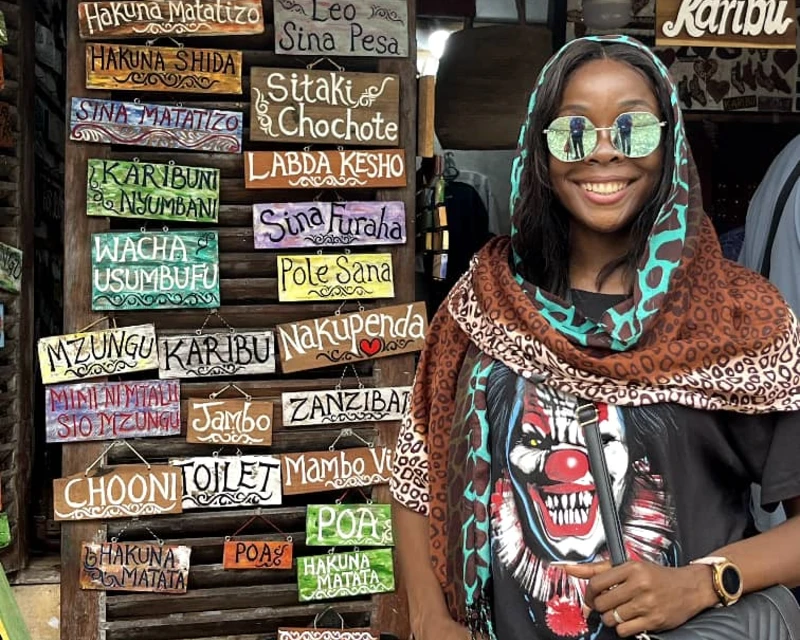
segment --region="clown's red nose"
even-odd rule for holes
[[[578,481],[586,475],[589,469],[588,462],[588,458],[585,453],[575,449],[567,449],[553,452],[549,455],[545,464],[545,474],[551,479],[556,481],[565,483]]]

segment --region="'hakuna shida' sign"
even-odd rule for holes
[[[378,640],[377,636],[368,628],[350,628],[346,629],[332,628],[279,628],[277,634],[277,640]]]
[[[299,558],[297,562],[298,582],[298,594],[300,602],[316,600],[336,599],[354,596],[391,592],[395,587],[393,556],[391,549],[373,549],[373,550],[328,554],[320,556],[307,556]]]
[[[217,333],[160,335],[158,340],[159,378],[163,379],[266,374],[275,373],[274,335],[272,331],[239,331],[234,333]]]
[[[223,569],[227,570],[256,569],[292,569],[293,543],[289,541],[243,541],[225,540],[223,554]]]
[[[159,365],[154,324],[141,325],[82,333],[77,333],[43,338],[38,341],[38,355],[43,384],[49,384],[157,369]]]
[[[179,469],[166,465],[121,465],[102,470],[98,475],[87,476],[82,472],[73,476],[54,480],[54,506],[55,520],[64,521],[141,517],[182,512],[181,501],[183,491],[182,478]]]
[[[219,153],[242,153],[243,118],[242,113],[195,107],[161,105],[75,97],[71,104],[70,139],[77,142],[139,146]]]
[[[391,75],[308,70],[253,68],[251,72],[251,139],[280,142],[300,142],[370,146],[397,146],[399,142],[399,76]]]
[[[427,328],[427,316],[424,303],[420,302],[322,318],[295,323],[279,325],[277,329],[280,343],[282,370],[286,373],[319,368],[335,364],[346,363],[418,351],[422,349]]]
[[[81,589],[115,591],[129,591],[180,594],[187,591],[190,562],[191,548],[186,546],[161,545],[152,543],[136,542],[127,543],[109,542],[84,542],[82,546],[80,576]]]
[[[390,479],[392,462],[392,450],[385,447],[362,447],[330,451],[293,453],[280,455],[283,468],[283,494],[289,495],[329,491],[345,488],[368,486],[387,483]]]
[[[187,441],[191,443],[248,446],[267,446],[272,445],[273,406],[271,402],[236,399],[190,399],[187,420]]]
[[[183,477],[183,493],[182,506],[184,510],[203,508],[227,508],[280,505],[282,500],[280,463],[277,457],[265,455],[255,456],[242,455],[235,456],[199,457],[171,460],[170,464],[180,469]]]
[[[230,94],[241,94],[242,52],[224,50],[158,47],[92,43],[86,45],[86,89],[151,91]]]
[[[369,2],[341,2],[334,0],[275,0],[275,51],[280,54],[334,56],[407,57],[409,38],[407,4],[405,0],[377,0]]]
[[[108,382],[46,386],[45,391],[46,413],[46,441],[52,443],[179,435],[181,430],[180,395],[180,382],[155,380],[151,381]]]
[[[103,216],[150,220],[160,220],[180,222],[201,222],[214,223],[218,222],[220,181],[220,169],[100,159],[89,159],[88,164],[87,201],[87,215],[92,216]]]
[[[392,421],[400,420],[408,409],[411,386],[403,387],[367,388],[340,389],[306,392],[288,392],[282,394],[282,426],[287,427],[369,422]]]
[[[394,545],[391,504],[336,504],[334,505],[311,505],[307,506],[306,531],[306,545],[331,547],[340,546],[375,546],[382,547]]]
[[[406,240],[406,223],[404,203],[399,201],[375,202],[354,202],[341,202],[273,203],[253,205],[254,244],[256,249],[282,249],[312,247],[404,244]]]
[[[394,286],[391,254],[372,254],[279,255],[277,259],[278,264],[279,300],[283,302],[312,301],[344,299],[374,299],[394,297]]]
[[[93,234],[92,239],[92,309],[97,310],[118,310],[196,308],[216,308],[220,306],[218,239],[216,231],[177,231],[172,232],[118,233]]]
[[[0,289],[18,294],[21,288],[23,252],[18,249],[0,242]]]

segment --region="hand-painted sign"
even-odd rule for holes
[[[167,465],[122,465],[103,469],[99,475],[86,476],[84,472],[68,477],[54,480],[54,504],[55,521],[65,521],[140,517],[182,512],[181,499],[183,491],[182,478],[179,470]]]
[[[178,37],[203,36],[257,35],[264,32],[264,20],[261,0],[160,0],[103,0],[82,2],[78,6],[79,30],[82,39],[113,39],[126,37],[143,38],[154,36],[167,36]]]
[[[180,222],[198,222],[217,223],[219,209],[220,169],[100,159],[90,159],[88,163],[87,212],[88,216],[103,216],[129,218],[143,220],[160,220]]]
[[[193,93],[242,94],[242,55],[239,51],[125,45],[114,44],[91,43],[86,45],[86,89],[178,92]]]
[[[178,594],[187,592],[191,548],[186,546],[161,545],[152,543],[136,542],[125,543],[113,542],[84,542],[82,546],[80,576],[81,589],[94,590],[147,592]]]
[[[278,256],[279,301],[286,302],[331,300],[344,299],[373,299],[394,297],[394,286],[391,254],[370,253],[366,254],[282,255]]]
[[[339,2],[332,0],[275,0],[275,51],[280,54],[336,56],[407,57],[409,52],[408,16],[406,0],[377,0],[369,2]]]
[[[299,188],[319,188],[402,187],[407,184],[405,151],[401,149],[384,150],[293,151],[262,151],[245,153],[245,188],[257,189],[278,188],[282,189]]]
[[[406,240],[405,204],[400,201],[374,202],[355,202],[274,203],[253,205],[254,236],[256,249],[288,249],[309,247],[405,244]]]
[[[337,599],[354,596],[390,592],[395,588],[393,557],[392,549],[373,549],[371,550],[300,557],[297,562],[298,582],[298,595],[301,602],[316,600]]]
[[[306,545],[331,547],[340,546],[375,546],[379,547],[394,546],[391,504],[336,504],[334,505],[308,505],[306,523]]]
[[[5,89],[5,74],[4,70],[5,64],[3,51],[4,50],[0,49],[0,90]]]
[[[41,338],[38,342],[38,355],[43,384],[49,384],[157,369],[159,365],[154,324],[146,324],[127,327]]]
[[[279,628],[277,634],[277,640],[379,640],[370,628],[350,628],[346,629],[334,628]]]
[[[119,233],[92,234],[92,309],[97,310],[118,310],[196,308],[216,308],[220,306],[218,236],[216,231],[177,231],[171,232]]]
[[[0,12],[0,46],[7,46],[9,42],[8,39],[8,34],[6,22],[5,17],[3,12]]]
[[[16,129],[9,104],[4,102],[0,102],[0,148],[14,148],[16,145],[16,138],[15,133]]]
[[[5,305],[0,302],[0,349],[5,348]]]
[[[158,341],[159,365],[159,377],[163,379],[265,374],[275,373],[274,335],[272,331],[238,331],[234,333],[217,333],[161,335]]]
[[[427,328],[427,316],[424,303],[420,302],[322,318],[295,323],[281,325],[277,327],[280,345],[282,370],[286,373],[319,368],[335,364],[348,363],[418,351],[422,349]]]
[[[287,427],[322,425],[366,422],[399,421],[408,410],[411,386],[400,387],[339,389],[307,392],[287,392],[282,394],[282,426]]]
[[[268,446],[272,444],[273,406],[271,402],[236,399],[190,399],[187,420],[187,441],[191,443],[250,446]]]
[[[16,293],[20,292],[22,276],[22,268],[23,254],[20,250],[0,242],[0,289]]]
[[[243,118],[242,113],[185,106],[174,106],[74,97],[71,104],[70,139],[77,142],[168,148],[217,153],[242,153],[242,140]]]
[[[243,541],[225,540],[223,554],[223,569],[227,570],[256,569],[292,569],[293,543],[289,541]]]
[[[181,430],[180,395],[180,383],[176,381],[142,381],[86,383],[49,386],[45,388],[46,416],[46,442],[53,443],[179,435]]]
[[[391,475],[392,451],[385,447],[363,447],[330,451],[293,453],[280,455],[283,468],[283,494],[289,495],[329,491],[345,488],[368,486],[387,483]]]
[[[260,141],[289,142],[301,142],[366,146],[397,146],[399,142],[399,76],[393,75],[291,69],[253,68],[251,72],[251,139]]]
[[[9,520],[8,519],[8,515],[5,513],[0,513],[0,550],[10,545],[12,540]]]
[[[199,457],[170,460],[170,464],[180,469],[183,477],[183,493],[182,506],[184,510],[203,508],[229,508],[280,505],[282,500],[280,463],[277,457],[265,455],[256,456],[242,455],[235,456]]]

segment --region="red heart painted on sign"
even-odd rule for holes
[[[379,352],[383,347],[383,342],[379,338],[375,338],[371,340],[363,339],[361,340],[359,346],[361,350],[365,355],[369,356],[373,356]]]

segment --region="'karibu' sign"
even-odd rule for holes
[[[103,216],[150,220],[217,223],[219,207],[220,169],[100,159],[89,159],[88,164],[87,201],[87,215],[92,216]]]
[[[340,389],[306,392],[288,392],[282,394],[282,426],[289,427],[368,422],[394,421],[400,420],[408,409],[411,386],[398,387]]]
[[[180,594],[187,591],[191,551],[190,547],[138,542],[123,543],[117,542],[84,542],[82,546],[80,578],[81,589],[115,591],[129,591]]]
[[[158,341],[159,365],[159,375],[160,379],[266,374],[275,373],[274,335],[272,331],[239,331],[234,333],[217,333],[160,335]]]
[[[277,326],[280,345],[282,370],[286,373],[319,368],[335,364],[347,363],[418,351],[422,349],[427,328],[427,316],[424,303],[419,302],[287,324]]]
[[[11,292],[18,293],[21,287],[23,254],[20,250],[0,242],[0,289]]]
[[[336,504],[334,505],[311,505],[307,506],[306,531],[306,545],[331,547],[340,546],[394,546],[391,504]]]
[[[392,451],[385,447],[362,447],[330,451],[293,453],[280,455],[283,468],[283,494],[288,495],[328,491],[345,488],[367,486],[388,483],[391,473]]]
[[[185,106],[174,106],[74,97],[71,104],[70,139],[77,142],[139,146],[219,153],[242,153],[243,118],[242,113]]]
[[[373,299],[394,297],[394,286],[391,254],[372,254],[278,255],[279,300],[283,302],[312,301],[344,299]]]
[[[297,563],[298,581],[298,594],[300,602],[316,600],[335,599],[394,591],[395,585],[392,549],[374,549],[372,550],[329,554],[318,556],[307,556],[299,558]]]
[[[155,381],[142,381],[86,383],[49,386],[45,388],[46,416],[46,440],[51,443],[145,437],[180,435],[181,426],[180,399],[180,383],[176,381]]]
[[[190,399],[187,420],[187,441],[191,443],[248,446],[268,446],[272,444],[273,406],[272,402],[237,399],[216,400],[212,399]]]
[[[289,541],[243,541],[225,540],[223,554],[223,569],[227,570],[256,569],[292,569],[293,543]]]

